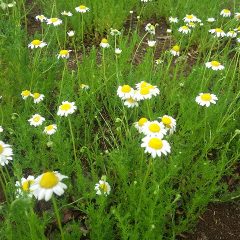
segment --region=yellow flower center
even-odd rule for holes
[[[108,188],[106,184],[104,183],[103,183],[99,185],[100,189],[104,192],[107,192]]]
[[[226,13],[230,13],[230,10],[226,9],[224,9],[223,12]]]
[[[188,30],[189,28],[186,26],[182,26],[183,31],[184,30]]]
[[[101,41],[101,43],[108,43],[108,40],[105,38],[104,37]]]
[[[35,116],[33,119],[34,122],[39,122],[41,118],[40,116]]]
[[[177,45],[176,45],[171,49],[177,52],[179,52],[180,51],[180,47]]]
[[[149,86],[145,86],[147,87],[142,87],[140,90],[140,94],[142,95],[146,95],[150,93],[150,91],[151,87]]]
[[[131,87],[128,85],[123,85],[121,89],[123,93],[129,93],[131,91]]]
[[[39,40],[33,40],[32,43],[34,46],[37,46],[41,44],[41,41]]]
[[[23,92],[22,90],[22,94],[24,97],[28,97],[30,95],[30,91],[28,90],[24,90]]]
[[[193,15],[186,15],[186,18],[191,19],[193,19]]]
[[[38,93],[34,93],[33,96],[34,99],[38,99],[40,96],[40,94]]]
[[[58,20],[58,18],[52,18],[49,20],[53,23],[57,22]]]
[[[149,120],[146,118],[142,118],[138,121],[138,125],[141,127]]]
[[[217,61],[211,61],[211,65],[215,67],[221,66],[219,65],[221,64]]]
[[[152,148],[156,150],[158,150],[162,149],[163,145],[162,140],[158,138],[151,138],[149,142],[148,141],[148,145],[151,149]]]
[[[59,180],[57,176],[56,176],[54,172],[47,172],[45,173],[44,173],[39,183],[39,184],[42,188],[46,188],[48,189],[52,188],[58,184]]]
[[[86,8],[86,6],[82,5],[80,5],[79,8],[83,10],[87,9]]]
[[[61,55],[65,56],[68,55],[68,50],[61,50],[60,52],[60,56]]]
[[[50,131],[54,129],[54,125],[50,125],[46,127],[46,131]]]
[[[71,104],[69,103],[64,103],[66,104],[62,104],[60,107],[61,110],[66,111],[70,110],[71,108]]]
[[[212,97],[210,93],[205,93],[201,95],[201,99],[204,101],[208,101],[212,100]]]
[[[4,150],[4,148],[1,144],[0,146],[0,154],[2,154]]]
[[[222,32],[224,31],[220,28],[216,28],[215,31],[216,32]]]
[[[131,103],[135,103],[137,101],[132,98],[130,98],[125,101],[129,102],[131,105]]]
[[[160,127],[157,123],[153,123],[148,126],[150,127],[148,127],[151,132],[159,132],[161,128]]]
[[[167,117],[168,116],[163,116],[162,119],[162,123],[165,125],[170,125],[172,123],[171,118]]]
[[[32,180],[27,180],[23,182],[22,185],[22,190],[26,192],[29,192],[29,189],[31,185],[34,181]]]

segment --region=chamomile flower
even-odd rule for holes
[[[2,126],[0,126],[0,132],[1,134],[4,130]]]
[[[80,88],[83,90],[88,90],[90,88],[89,85],[84,84],[80,84]]]
[[[180,46],[176,45],[175,46],[174,45],[170,51],[170,53],[174,56],[179,56],[180,54]]]
[[[166,115],[165,114],[162,118],[161,116],[161,123],[163,123],[166,129],[167,130],[168,130],[171,135],[174,131],[175,133],[176,127],[176,120],[170,116]]]
[[[223,70],[224,68],[223,64],[222,66],[220,62],[213,60],[215,61],[208,62],[205,64],[207,68],[212,68],[212,70]]]
[[[16,181],[15,186],[17,187],[16,194],[16,198],[22,197],[23,196],[32,197],[33,194],[32,193],[30,190],[30,186],[34,183],[34,176],[29,175],[27,178],[21,178],[21,181]]]
[[[120,48],[115,48],[115,54],[119,55],[123,52],[122,51]]]
[[[71,30],[72,31],[68,31],[67,34],[69,37],[73,37],[75,35],[75,31]]]
[[[110,35],[114,36],[118,36],[122,34],[121,33],[119,30],[115,29],[112,29],[111,27],[110,31]]]
[[[46,46],[48,44],[45,42],[41,41],[37,39],[33,40],[30,44],[29,42],[28,47],[32,49],[37,48],[42,48]]]
[[[75,102],[73,102],[63,101],[61,105],[59,106],[58,110],[57,115],[62,116],[69,116],[67,115],[72,114],[76,111],[77,107],[75,106]]]
[[[211,103],[216,104],[216,102],[218,99],[216,96],[216,95],[208,93],[200,93],[199,96],[197,96],[195,100],[199,105],[209,107]]]
[[[182,33],[187,34],[191,32],[191,30],[188,26],[184,25],[186,26],[182,26],[177,30]]]
[[[140,118],[139,121],[134,123],[134,127],[140,132],[138,133],[142,133],[143,131],[143,129],[145,125],[148,121],[148,119],[144,117],[142,118]]]
[[[228,32],[227,32],[226,36],[232,38],[233,38],[237,37],[237,33],[235,31],[231,30]]]
[[[138,105],[140,104],[136,101],[138,100],[136,100],[132,97],[125,99],[124,104],[126,106],[129,108],[132,108],[140,106]]]
[[[60,13],[62,14],[60,15],[67,16],[72,16],[73,14],[69,11],[70,12],[64,11]]]
[[[34,18],[38,21],[43,22],[47,20],[47,18],[43,15],[38,15]]]
[[[70,55],[69,53],[73,50],[60,50],[60,51],[57,57],[59,59],[60,58],[62,58],[65,59],[63,58],[68,59]]]
[[[100,180],[96,185],[95,183],[95,188],[94,188],[96,192],[97,195],[104,195],[106,196],[110,194],[111,188],[109,184],[109,183],[104,180]]]
[[[153,35],[155,35],[155,26],[150,23],[148,23],[145,27],[145,31]]]
[[[155,137],[147,136],[143,138],[142,141],[141,147],[145,148],[145,153],[150,153],[153,158],[158,157],[156,156],[161,157],[162,154],[166,155],[171,152],[171,148],[169,144],[166,140],[163,140],[159,137]]]
[[[240,12],[239,12],[235,13],[234,19],[235,18],[236,20],[240,20]]]
[[[231,11],[227,9],[223,9],[220,13],[221,16],[226,17],[230,17],[231,15]]]
[[[172,23],[178,23],[178,21],[179,21],[177,17],[174,17],[170,16],[169,18],[169,22]]]
[[[33,96],[34,102],[35,104],[36,102],[36,104],[42,101],[43,101],[43,100],[45,96],[42,94],[36,92],[36,93],[31,94],[32,98]]]
[[[122,99],[124,99],[122,100],[128,99],[134,96],[134,89],[128,85],[122,85],[124,86],[119,86],[117,90],[117,95]]]
[[[154,96],[157,96],[160,92],[158,88],[157,87],[143,81],[138,84],[136,84],[137,90],[136,94],[135,92],[135,97],[137,101],[143,100],[146,99],[151,99],[153,95]]]
[[[110,46],[107,39],[105,38],[104,37],[101,41],[100,46],[103,48],[109,48]]]
[[[30,187],[30,192],[31,190],[36,199],[40,200],[45,199],[45,201],[49,201],[54,193],[59,196],[61,196],[64,192],[65,189],[67,189],[67,186],[63,183],[61,181],[66,178],[68,178],[68,177],[63,175],[56,171],[50,172],[46,172],[37,177],[34,182]]]
[[[90,11],[90,9],[84,5],[81,5],[75,8],[76,11],[81,13],[85,13],[89,11]]]
[[[195,28],[196,27],[196,23],[192,22],[190,22],[186,24],[187,26],[191,28]]]
[[[158,121],[148,121],[144,126],[142,130],[143,130],[143,133],[147,136],[153,136],[151,137],[155,136],[161,138],[163,138],[164,135],[166,135],[167,131],[165,128],[163,123],[159,123]]]
[[[214,28],[216,29],[211,29],[208,31],[216,37],[222,37],[226,36],[225,32],[220,28]]]
[[[49,25],[53,24],[51,25],[57,26],[62,24],[62,20],[58,18],[49,18],[51,19],[47,19],[47,24]]]
[[[238,38],[236,39],[239,44],[240,42],[240,38]]]
[[[194,15],[193,14],[189,15],[188,14],[183,18],[184,22],[188,23],[193,22],[198,22],[198,18]]]
[[[28,121],[30,124],[31,125],[35,127],[42,125],[42,124],[45,120],[45,118],[38,114],[34,114]]]
[[[156,41],[154,40],[148,40],[148,46],[150,47],[154,47],[156,45]]]
[[[207,22],[211,22],[209,23],[214,22],[216,21],[215,18],[211,18],[213,17],[209,18],[208,17]]]
[[[49,125],[45,127],[43,132],[48,135],[53,135],[57,130],[57,125],[56,124],[52,124],[50,125]]]
[[[13,152],[11,146],[8,144],[6,144],[2,141],[0,141],[0,165],[3,166],[8,164],[10,160],[11,161],[12,160]]]
[[[25,90],[21,92],[21,95],[24,100],[28,98],[30,95],[31,97],[31,92],[29,90]]]
[[[235,32],[240,33],[240,26],[234,29],[234,31],[237,31]]]

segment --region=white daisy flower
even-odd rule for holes
[[[30,44],[29,42],[28,47],[32,49],[37,48],[42,48],[47,45],[47,43],[36,39],[37,40],[33,40]]]
[[[11,146],[12,145],[6,144],[2,141],[0,141],[0,165],[3,166],[8,164],[11,159],[12,161],[13,152]]]
[[[141,82],[137,84],[136,83],[137,90],[135,94],[135,97],[137,101],[143,100],[146,99],[151,99],[153,95],[154,96],[157,96],[160,92],[158,88],[157,87],[143,81]]]
[[[57,26],[62,24],[62,20],[58,18],[49,18],[51,19],[47,19],[47,24],[49,25],[53,24],[51,25]]]
[[[75,102],[72,102],[64,101],[63,100],[62,105],[59,106],[58,110],[57,115],[62,116],[68,116],[70,114],[74,113],[76,111],[77,107],[75,106]]]
[[[205,64],[207,68],[212,68],[212,70],[223,70],[224,68],[223,64],[222,66],[220,62],[216,61],[210,61],[212,62],[208,62]]]
[[[38,15],[34,18],[38,21],[43,22],[47,20],[47,18],[43,15]]]
[[[123,52],[122,51],[120,48],[115,48],[115,54],[119,55]]]
[[[155,26],[150,23],[148,23],[145,27],[145,31],[153,35],[155,35]]]
[[[156,41],[152,40],[148,40],[148,46],[150,47],[154,47],[156,45]]]
[[[165,128],[163,123],[159,123],[158,121],[149,121],[147,122],[146,122],[142,130],[144,134],[144,135],[154,137],[154,136],[157,137],[162,138],[167,134],[167,130]]]
[[[239,44],[240,42],[240,38],[238,38],[236,39]]]
[[[227,32],[226,36],[232,38],[233,38],[237,37],[237,33],[235,31],[231,30],[232,31]]]
[[[134,123],[134,127],[140,132],[138,133],[142,133],[143,132],[143,128],[148,121],[148,119],[143,117],[144,118],[140,118],[139,121]]]
[[[155,156],[161,157],[162,154],[166,155],[171,152],[171,148],[169,144],[166,140],[162,140],[162,139],[158,137],[153,137],[147,136],[143,138],[142,141],[141,147],[145,148],[145,153],[150,153],[153,158],[157,157]]]
[[[195,28],[196,27],[196,23],[192,22],[188,23],[186,25],[191,28]],[[203,25],[202,23],[201,25]]]
[[[21,178],[21,181],[16,181],[15,186],[17,187],[16,194],[16,198],[22,197],[23,196],[32,197],[33,194],[32,193],[30,190],[30,186],[34,183],[34,176],[29,175],[27,178]]]
[[[56,124],[52,124],[50,125],[49,125],[45,127],[43,132],[48,135],[53,135],[57,130],[57,125]]]
[[[66,178],[68,178],[68,177],[61,174],[56,171],[52,172],[46,172],[36,178],[34,182],[30,187],[30,192],[31,190],[36,199],[40,200],[45,199],[45,201],[49,201],[54,193],[59,196],[61,196],[64,192],[65,189],[67,189],[67,186],[63,183],[61,181]]]
[[[29,90],[25,90],[21,92],[21,95],[24,100],[28,98],[30,95],[31,97],[31,92]]]
[[[91,10],[87,7],[83,5],[81,5],[75,8],[76,11],[81,13],[85,13]]]
[[[214,22],[216,21],[215,18],[209,18],[208,17],[207,22],[211,22],[209,23]]]
[[[84,84],[80,84],[80,88],[84,90],[88,90],[90,88],[89,85]]]
[[[174,56],[179,56],[180,54],[180,46],[176,45],[175,46],[174,45],[170,51],[170,53]]]
[[[103,48],[109,48],[110,46],[107,39],[105,38],[104,37],[101,41],[100,46]]]
[[[132,98],[125,99],[124,104],[126,106],[129,108],[139,107],[137,106],[139,106],[139,102],[138,104],[137,100],[135,100],[135,99],[131,97]]]
[[[4,130],[2,126],[0,126],[0,132],[1,134]]]
[[[117,94],[120,98],[124,100],[127,99],[132,98],[134,95],[134,89],[128,85],[122,85],[124,86],[119,86],[117,90]]]
[[[45,118],[38,114],[34,114],[28,121],[32,127],[33,126],[36,127],[42,125],[42,124],[45,120]]]
[[[188,23],[193,22],[198,22],[199,20],[196,16],[192,14],[190,15],[187,14],[184,18],[183,17],[184,22]]]
[[[240,12],[239,12],[235,13],[234,19],[235,18],[236,20],[240,20]]]
[[[108,182],[104,181],[105,180],[101,180],[96,184],[95,185],[95,190],[97,195],[103,195],[101,194],[105,195],[105,196],[110,194],[111,188]]]
[[[62,14],[60,15],[67,16],[72,16],[73,14],[69,11],[70,12],[64,11],[60,13]]]
[[[32,98],[33,96],[34,102],[35,104],[36,102],[36,104],[42,101],[43,101],[43,100],[45,96],[42,94],[36,92],[36,93],[31,94]]]
[[[75,35],[75,31],[71,30],[72,31],[68,31],[67,33],[69,37],[73,37]]]
[[[178,21],[179,21],[177,17],[174,17],[170,16],[169,18],[169,22],[172,23],[178,23]]]
[[[216,29],[211,29],[208,31],[216,37],[222,37],[226,36],[225,32],[220,28],[214,28]]]
[[[174,134],[172,133],[176,131],[176,120],[170,116],[166,115],[164,115],[164,116],[159,119],[161,119],[161,123],[163,123],[166,129],[167,130],[168,130],[170,134]]]
[[[63,58],[68,59],[70,55],[69,53],[73,50],[60,50],[60,51],[57,57],[59,59],[60,58],[62,58],[65,59]]]
[[[191,32],[191,30],[188,26],[184,25],[186,26],[182,26],[177,30],[182,33],[187,34]]]
[[[122,34],[121,33],[119,30],[115,29],[112,29],[111,27],[110,31],[110,35],[114,36],[118,36]]]
[[[227,9],[223,9],[220,13],[221,16],[226,17],[230,17],[231,15],[231,11]]]
[[[200,93],[199,96],[197,96],[195,100],[199,105],[209,107],[211,103],[216,104],[216,102],[218,99],[216,96],[216,95],[208,93]]]

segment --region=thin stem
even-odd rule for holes
[[[68,118],[70,132],[72,140],[73,148],[74,153],[75,163],[77,163],[77,157],[75,144],[75,140],[72,128],[72,126],[70,118]]]

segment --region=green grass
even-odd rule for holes
[[[186,231],[191,231],[199,216],[210,202],[230,200],[238,196],[239,189],[232,193],[228,193],[228,186],[223,180],[223,176],[232,174],[239,159],[239,106],[240,92],[239,79],[240,47],[234,39],[224,38],[220,40],[212,37],[208,30],[212,28],[221,27],[226,31],[238,27],[240,23],[232,18],[223,19],[219,14],[224,7],[236,12],[240,7],[225,1],[176,1],[154,1],[144,5],[138,1],[84,1],[91,10],[84,14],[76,13],[74,8],[79,5],[79,1],[43,1],[33,1],[34,7],[25,1],[18,1],[16,7],[0,12],[0,56],[0,96],[0,124],[5,129],[0,135],[0,140],[11,145],[14,153],[13,160],[7,165],[2,167],[0,176],[3,199],[0,205],[0,239],[84,239],[84,235],[89,239],[177,239],[178,235]],[[176,132],[164,138],[171,144],[171,154],[154,159],[141,148],[142,134],[138,133],[133,124],[143,117],[153,121],[165,114],[175,117],[177,124]],[[38,201],[34,198],[16,198],[16,181],[29,175],[38,176],[46,171],[57,171],[69,177],[63,181],[68,187],[62,197],[55,197],[55,201]],[[181,22],[172,26],[173,31],[171,40],[166,39],[166,49],[160,50],[147,47],[146,41],[150,36],[146,37],[141,45],[145,23],[149,19],[161,27],[163,19],[167,20],[169,16],[178,16]],[[126,108],[117,94],[118,86],[128,84],[133,87],[141,81],[146,81],[160,88],[160,95],[149,100],[141,101],[138,108]],[[32,9],[38,8],[38,14],[62,18],[63,24],[55,28],[44,23],[33,35],[27,32],[33,23],[29,19]],[[189,36],[184,36],[176,30],[185,23],[181,20],[185,15],[193,13],[202,20],[205,25],[196,27]],[[200,92],[208,92],[216,94],[219,100],[208,108],[199,106],[194,100]],[[62,101],[76,102],[77,111],[67,117],[58,117],[57,110]],[[108,182],[111,186],[110,196],[97,196],[94,187],[104,174]],[[26,89],[44,94],[44,101],[34,105],[32,98],[22,100],[21,92]],[[42,126],[36,127],[30,126],[27,120],[36,112],[47,118]],[[122,35],[116,38],[117,46],[122,49],[121,55],[116,58],[114,51],[115,38],[110,35],[110,27],[121,29]],[[129,31],[123,28],[127,17],[130,21],[129,10],[134,10],[132,22],[135,26],[136,15],[142,14],[139,23]],[[205,63],[214,59],[221,62],[226,68],[222,71],[214,71],[205,67]],[[26,47],[34,39],[42,39],[49,44],[46,48],[32,50]],[[42,133],[45,125],[55,123],[59,126],[57,132],[50,137]],[[57,59],[57,55],[62,48],[72,49],[69,60]],[[168,50],[176,43],[181,46],[180,58],[173,57]],[[99,46],[102,37],[108,37],[111,48],[103,50]],[[63,10],[71,11],[75,15],[70,18],[60,16]],[[75,37],[71,39],[65,35],[69,29],[77,31]],[[208,24],[205,20],[209,17],[215,17],[217,22]],[[160,57],[164,62],[156,66],[155,59]],[[81,84],[89,84],[90,90],[81,89]],[[140,63],[136,64],[135,54]],[[83,35],[85,46],[81,43]],[[29,20],[27,30],[25,24]]]

